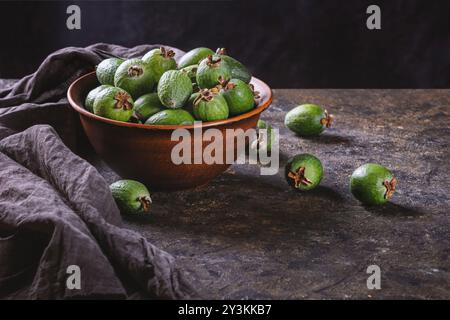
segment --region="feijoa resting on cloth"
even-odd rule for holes
[[[138,233],[122,228],[120,213],[112,197],[107,184],[95,168],[72,152],[65,144],[71,145],[75,136],[76,118],[69,108],[65,97],[68,86],[77,77],[89,71],[104,58],[113,55],[127,58],[141,55],[158,46],[139,46],[131,49],[103,44],[99,44],[84,48],[66,48],[51,54],[43,63],[36,72],[0,90],[0,298],[18,299],[113,298],[158,298],[167,299],[196,298],[197,294],[177,267],[175,258],[154,246]],[[80,268],[81,289],[68,289],[66,283],[68,277],[67,268],[73,264]],[[180,56],[183,52],[174,49]]]

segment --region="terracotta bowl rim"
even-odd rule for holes
[[[273,94],[271,89],[265,82],[252,76],[251,83],[257,83],[259,88],[263,89],[262,96],[267,98],[259,102],[257,107],[246,113],[242,114],[223,120],[207,122],[203,122],[199,125],[152,125],[133,123],[117,121],[96,115],[88,111],[82,106],[75,102],[74,95],[77,85],[86,78],[91,77],[95,75],[95,71],[86,74],[76,79],[69,87],[67,94],[67,98],[72,108],[82,115],[88,118],[102,122],[118,126],[151,130],[172,130],[180,128],[190,129],[197,128],[205,128],[231,124],[253,116],[260,113],[269,107],[273,99]]]

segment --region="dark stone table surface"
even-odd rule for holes
[[[261,117],[280,130],[280,168],[284,167],[287,158],[298,153],[309,152],[322,159],[325,170],[324,178],[318,189],[304,193],[297,192],[288,186],[283,176],[284,168],[275,176],[260,176],[257,165],[235,165],[206,186],[182,192],[153,194],[153,212],[148,221],[127,221],[126,226],[143,234],[153,243],[173,254],[204,298],[227,299],[273,299],[440,298],[450,299],[450,90],[274,90],[274,103]],[[377,162],[390,168],[399,180],[398,189],[390,204],[375,208],[363,206],[349,194],[349,177],[355,168],[366,162]],[[313,102],[324,106],[336,116],[333,128],[316,138],[304,139],[296,136],[283,126],[284,114],[298,103]],[[367,290],[367,267],[373,263],[381,267],[381,290]],[[91,159],[110,183],[118,178],[101,161]]]

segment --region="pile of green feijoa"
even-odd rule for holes
[[[150,51],[141,58],[123,59],[114,57],[103,60],[97,67],[96,74],[100,85],[89,92],[85,101],[85,108],[97,115],[119,121],[140,123],[152,125],[185,125],[192,124],[196,121],[210,121],[221,120],[247,112],[254,108],[258,97],[250,83],[251,75],[246,67],[240,62],[226,54],[225,49],[221,48],[215,52],[208,48],[196,48],[183,55],[177,62],[174,51],[161,46]]]

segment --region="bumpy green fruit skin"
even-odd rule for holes
[[[160,101],[157,93],[150,93],[142,96],[137,99],[134,103],[134,107],[133,109],[135,114],[140,121],[145,122],[149,117],[158,112],[166,108],[160,103]]]
[[[286,165],[285,170],[285,177],[289,185],[298,190],[304,191],[313,189],[318,186],[323,176],[323,167],[320,160],[316,157],[310,154],[299,154],[289,159]],[[296,182],[294,176],[299,173],[299,169],[301,172],[301,168],[304,168],[304,178],[307,178]]]
[[[112,86],[108,85],[101,85],[91,90],[88,94],[85,100],[85,108],[89,111],[93,113],[93,106],[95,99],[100,92],[104,89]]]
[[[296,107],[288,112],[285,117],[285,124],[287,128],[301,136],[313,136],[318,135],[323,132],[326,126],[321,123],[321,119],[326,118],[325,110],[321,107],[317,105],[313,104],[304,104]]]
[[[199,120],[206,121],[214,121],[227,119],[229,115],[229,111],[228,106],[226,101],[222,95],[216,95],[209,101],[200,100],[195,102],[193,108],[195,118]]]
[[[239,79],[248,84],[251,80],[251,75],[247,68],[240,62],[237,60],[229,56],[225,55],[221,55],[222,59],[226,62],[230,69],[232,78]]]
[[[231,79],[226,86],[222,91],[223,96],[227,102],[229,109],[230,115],[236,115],[244,113],[252,109],[255,105],[253,92],[248,84],[238,79]]]
[[[114,79],[115,73],[118,68],[118,67],[125,61],[119,58],[108,58],[99,63],[99,64],[96,69],[96,75],[99,82],[104,85],[109,85],[114,86]]]
[[[151,125],[189,125],[194,124],[195,119],[193,117],[189,112],[183,109],[167,109],[159,112],[151,116],[145,123]]]
[[[373,163],[369,163],[361,166],[356,169],[351,176],[350,181],[350,190],[354,197],[363,203],[369,205],[380,205],[385,203],[390,200],[385,196],[387,189],[383,182],[387,181],[391,181],[394,177],[392,173],[388,169],[381,165]]]
[[[149,65],[144,62],[140,59],[135,58],[127,60],[120,65],[116,71],[114,78],[114,85],[123,89],[129,93],[135,99],[147,93],[151,92],[155,85],[154,75],[152,74],[152,70]]]
[[[101,92],[100,91],[94,101],[93,110],[94,114],[114,120],[126,122],[129,121],[133,113],[133,100],[129,94],[121,88],[114,87],[104,88]],[[121,107],[117,107],[120,102]]]
[[[115,182],[110,185],[110,190],[114,199],[122,214],[127,215],[135,215],[144,214],[148,213],[151,202],[150,194],[147,188],[142,183],[132,180],[120,180]]]
[[[225,80],[231,80],[231,72],[226,62],[218,55],[212,55],[212,60],[208,58],[203,59],[199,64],[196,76],[196,81],[197,85],[201,88],[212,88],[219,84],[219,80],[221,76]]]
[[[181,69],[179,70],[181,71],[188,75],[189,78],[191,79],[192,83],[196,83],[196,74],[198,69],[198,65],[196,64],[194,64]]]
[[[189,77],[184,73],[178,70],[171,70],[164,73],[160,79],[157,89],[158,96],[161,102],[165,107],[174,109],[183,107],[191,95],[193,91],[192,83]]]
[[[177,64],[173,57],[165,57],[163,52],[159,49],[153,49],[143,56],[142,60],[149,65],[153,75],[156,83],[160,80],[161,76],[167,71],[177,69]]]
[[[186,53],[186,54],[182,56],[178,63],[179,70],[186,67],[192,65],[198,64],[198,63],[209,55],[213,55],[214,53],[211,49],[203,47],[199,47],[191,50]]]

